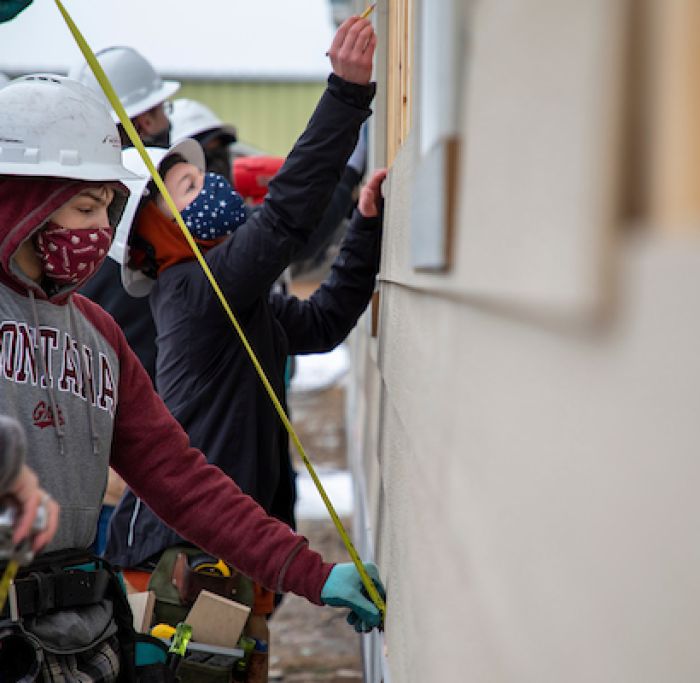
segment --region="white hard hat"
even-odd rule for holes
[[[122,165],[120,140],[117,129],[102,102],[89,89],[77,82],[64,77],[47,74],[36,74],[15,79],[0,90],[0,175],[43,176],[100,181],[124,180],[138,177]]]
[[[129,148],[123,151],[123,163],[138,176],[138,180],[132,180],[125,183],[130,191],[128,202],[115,232],[115,236],[108,255],[121,265],[121,276],[124,289],[133,297],[143,297],[148,295],[155,281],[140,271],[128,267],[129,259],[129,240],[136,213],[151,176],[137,149]],[[158,167],[166,157],[176,154],[181,155],[189,163],[194,164],[200,171],[205,172],[205,158],[201,145],[194,139],[184,139],[167,149],[159,148],[146,148],[154,165]]]
[[[176,141],[185,138],[192,138],[209,132],[218,134],[224,137],[230,138],[230,142],[234,142],[238,139],[235,127],[224,123],[213,111],[203,104],[197,101],[185,98],[178,98],[172,102],[172,110],[169,116],[171,123],[171,139]]]
[[[126,111],[128,117],[132,118],[151,109],[173,95],[180,88],[180,83],[175,81],[163,81],[151,65],[140,53],[129,47],[116,46],[104,49],[95,54]],[[81,82],[100,95],[110,109],[114,122],[119,122],[118,116],[112,109],[90,67],[86,62],[72,68],[69,73],[70,77]]]

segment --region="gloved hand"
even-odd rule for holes
[[[31,4],[32,0],[0,0],[0,23],[5,22],[10,20]]]
[[[354,564],[350,563],[336,564],[331,571],[321,593],[321,599],[325,604],[336,607],[348,607],[352,610],[346,619],[353,626],[357,632],[368,632],[381,623],[381,615],[378,609],[366,595],[362,581]],[[385,591],[379,575],[378,569],[374,563],[364,563],[365,568],[381,596],[385,598]]]

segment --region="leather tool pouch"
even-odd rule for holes
[[[156,602],[154,612],[154,623],[167,623],[174,626],[185,618],[200,591],[205,589],[251,607],[254,600],[253,582],[235,570],[231,577],[221,577],[192,571],[189,565],[188,558],[202,554],[199,549],[182,546],[167,548],[162,555],[151,576],[148,587],[156,593]]]
[[[227,577],[192,571],[188,561],[188,556],[181,552],[176,555],[172,576],[172,581],[176,588],[182,604],[192,605],[202,590],[206,590],[231,600],[251,606],[253,601],[248,602],[247,586],[248,580],[238,572],[234,570],[231,576]]]

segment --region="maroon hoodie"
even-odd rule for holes
[[[54,179],[0,178],[0,412],[14,416],[26,427],[28,441],[28,462],[38,473],[41,483],[62,505],[61,529],[48,549],[89,546],[93,539],[109,464],[163,521],[189,541],[232,564],[259,583],[275,591],[291,591],[321,605],[320,592],[332,567],[308,547],[307,540],[270,516],[216,467],[208,464],[200,452],[190,447],[187,435],[165,407],[116,323],[102,308],[65,286],[49,297],[40,286],[23,275],[11,258],[19,246],[41,228],[49,216],[85,187],[86,183]],[[112,222],[121,213],[124,197],[118,193],[110,209]]]

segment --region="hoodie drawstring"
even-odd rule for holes
[[[60,455],[65,455],[64,443],[65,439],[65,432],[61,424],[53,384],[53,378],[49,376],[47,360],[43,350],[39,345],[38,349],[52,413],[52,420],[56,433],[59,445]],[[94,390],[89,382],[89,377],[87,369],[87,354],[81,351],[79,360],[85,393],[89,432],[94,455],[99,455],[99,442],[92,409],[92,394]],[[38,311],[34,294],[30,288],[29,294],[36,333],[38,340],[40,327]],[[67,303],[72,328],[76,329],[75,315],[72,302]]]
[[[59,449],[61,456],[65,455],[64,444],[64,438],[65,434],[61,425],[53,388],[53,379],[49,376],[46,356],[40,344],[38,349],[41,362],[51,409],[51,415],[59,445]],[[40,338],[39,333],[40,329],[38,311],[34,294],[31,288],[28,292],[30,298],[35,330],[38,343]]]

